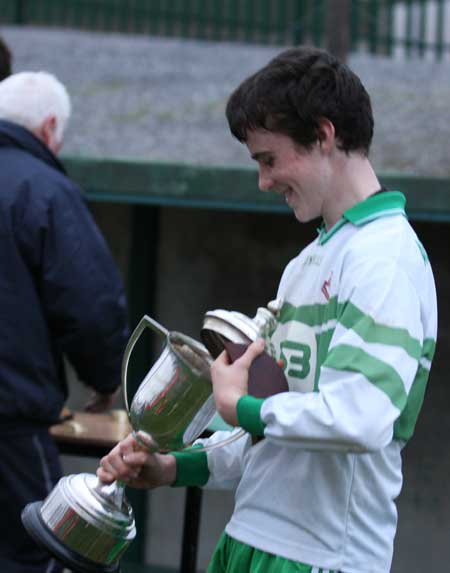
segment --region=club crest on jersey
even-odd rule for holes
[[[321,288],[321,290],[326,299],[329,300],[330,298],[330,290],[332,277],[333,273],[331,271],[329,278],[323,282],[323,284]]]

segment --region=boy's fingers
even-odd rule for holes
[[[97,469],[96,474],[100,481],[104,483],[111,483],[115,481],[115,477],[111,474],[100,467],[100,468]]]
[[[140,449],[140,446],[134,437],[132,433],[131,433],[124,439],[118,444],[118,446],[122,455],[125,455],[132,452],[137,450]]]
[[[265,347],[265,343],[263,339],[258,339],[249,345],[246,351],[239,360],[239,361],[244,367],[248,369],[251,365],[254,360],[263,352]]]
[[[148,455],[142,451],[134,452],[126,454],[122,457],[123,461],[126,465],[134,468],[139,467],[146,464]]]

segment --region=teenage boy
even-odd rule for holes
[[[395,501],[402,486],[401,449],[411,437],[423,399],[436,341],[437,316],[435,286],[428,258],[405,214],[405,198],[400,192],[383,190],[367,156],[374,131],[370,99],[358,76],[328,53],[314,48],[301,47],[285,51],[242,83],[230,97],[226,112],[232,134],[245,144],[258,165],[260,190],[281,193],[300,222],[323,219],[318,237],[288,264],[282,276],[277,296],[285,301],[271,342],[283,364],[290,390],[262,400],[247,395],[248,370],[254,358],[264,350],[262,340],[251,344],[242,358],[231,364],[225,352],[218,357],[211,369],[216,406],[224,420],[249,432],[247,437],[207,453],[187,452],[162,455],[138,451],[131,435],[102,460],[98,473],[101,480],[126,479],[131,486],[188,485],[236,488],[235,509],[209,565],[209,573],[298,572],[389,573],[397,520]],[[206,441],[210,443],[224,438],[219,432]]]

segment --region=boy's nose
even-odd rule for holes
[[[272,190],[273,186],[273,181],[271,177],[269,177],[261,172],[259,174],[259,179],[258,184],[260,191],[264,191],[263,192]]]

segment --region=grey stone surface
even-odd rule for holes
[[[45,69],[54,73],[67,85],[73,100],[73,119],[69,127],[64,153],[80,155],[112,156],[204,164],[249,164],[247,151],[230,136],[224,116],[225,102],[230,93],[243,78],[255,71],[283,48],[114,34],[92,33],[70,30],[4,27],[0,31],[13,50],[15,71]],[[376,127],[372,158],[377,170],[445,176],[450,176],[448,145],[450,137],[449,107],[450,101],[450,64],[417,60],[401,61],[355,54],[348,62],[361,77],[371,95],[375,113]]]

